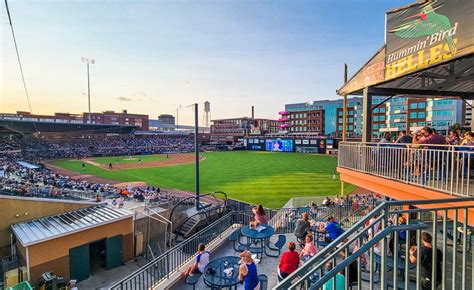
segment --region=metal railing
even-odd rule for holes
[[[191,260],[194,256],[200,243],[208,245],[222,237],[222,235],[226,230],[234,225],[234,216],[238,213],[229,213],[183,242],[177,245],[144,266],[135,272],[126,277],[111,287],[112,290],[119,289],[123,290],[127,289],[134,290],[151,288],[166,279],[186,263]]]
[[[147,289],[152,287],[163,281],[185,264],[193,258],[199,243],[203,243],[207,245],[220,239],[225,231],[237,225],[249,224],[254,217],[250,206],[246,205],[243,207],[250,210],[234,211],[229,213],[184,241],[169,250],[156,258],[135,272],[113,285],[110,289],[129,289],[133,290],[138,289]],[[295,222],[303,212],[307,212],[311,219],[318,221],[326,220],[327,216],[334,216],[345,221],[344,225],[350,226],[359,219],[366,215],[366,211],[373,205],[361,205],[357,212],[360,214],[349,214],[350,212],[355,213],[351,205],[340,206],[336,205],[325,207],[307,207],[276,210],[266,209],[270,225],[276,229],[276,233],[284,234],[293,232],[295,227]],[[240,204],[237,208],[241,208]]]
[[[427,145],[372,143],[340,142],[339,150],[338,166],[352,170],[386,178],[459,196],[474,196],[474,146]]]
[[[336,284],[343,283],[346,289],[355,286],[359,289],[385,289],[389,287],[395,289],[439,289],[473,289],[474,268],[473,270],[474,254],[472,247],[472,230],[473,222],[468,218],[474,214],[474,198],[460,198],[437,200],[385,202],[377,207],[369,214],[344,233],[272,289],[335,289]],[[424,237],[427,232],[432,238],[432,248],[437,250],[429,250]],[[334,267],[327,265],[331,262]]]

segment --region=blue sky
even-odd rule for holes
[[[384,43],[384,11],[414,1],[325,1],[105,1],[10,1],[9,6],[15,28],[34,114],[61,112],[79,113],[87,110],[87,85],[85,66],[81,61],[82,56],[94,58],[97,62],[91,68],[92,111],[128,109],[129,112],[146,113],[153,118],[162,113],[174,113],[177,106],[210,100],[212,118],[223,118],[250,115],[250,105],[255,105],[257,117],[278,118],[277,113],[288,103],[337,98],[335,90],[342,84],[344,62],[348,63],[350,76]],[[1,15],[1,89],[0,112],[11,112],[28,109],[22,85],[5,8],[2,2]],[[180,114],[180,123],[192,123],[192,111],[184,108]]]

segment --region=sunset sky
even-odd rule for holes
[[[33,113],[51,114],[55,112],[81,113],[87,111],[87,84],[85,64],[81,63],[81,57],[95,58],[96,62],[91,68],[92,111],[128,109],[129,112],[149,114],[152,119],[163,113],[175,114],[177,106],[199,102],[210,101],[212,119],[250,115],[250,106],[254,104],[257,117],[277,118],[285,103],[301,102],[337,98],[335,91],[342,83],[344,62],[348,63],[351,76],[384,42],[384,11],[414,1],[337,1],[333,0],[311,1],[91,1],[35,1],[9,0],[9,6],[22,60]],[[18,110],[29,110],[24,92],[5,6],[1,1],[1,45],[0,112],[14,112]],[[191,124],[193,116],[191,109],[181,109],[180,123]]]

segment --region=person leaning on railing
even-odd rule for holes
[[[464,137],[460,144],[460,145],[465,146],[474,146],[474,132],[466,132],[464,135]]]

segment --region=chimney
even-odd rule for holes
[[[254,106],[252,106],[251,109],[251,118],[254,119]]]
[[[124,114],[127,114],[127,110],[122,110],[123,115]]]

